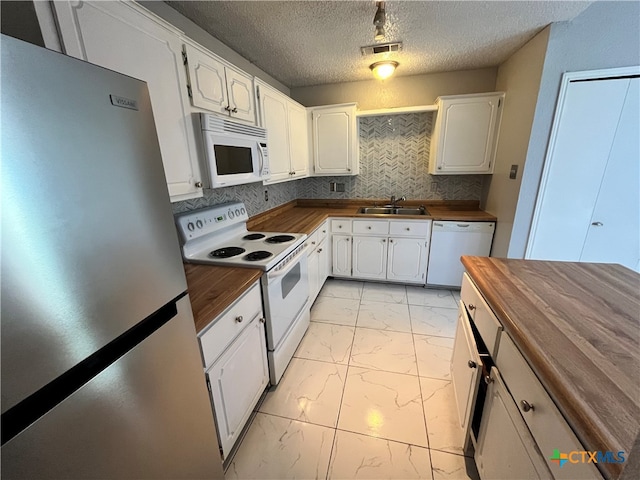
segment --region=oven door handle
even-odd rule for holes
[[[308,248],[309,246],[305,244],[300,250],[297,255],[289,260],[290,265],[281,269],[282,270],[268,272],[266,276],[270,279],[275,278],[286,275],[295,265],[298,262],[294,261],[299,258]]]

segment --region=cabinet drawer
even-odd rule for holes
[[[318,230],[315,230],[313,233],[308,236],[304,244],[308,246],[307,253],[309,256],[313,253],[314,253],[317,247],[320,242],[318,236]]]
[[[498,349],[498,345],[500,334],[503,329],[500,322],[475,286],[465,272],[463,279],[461,294],[461,299],[467,308],[481,337],[485,344],[490,355],[495,358]]]
[[[550,457],[556,448],[561,452],[584,451],[583,447],[526,361],[508,335],[504,334],[501,339],[496,361],[497,366],[521,414],[543,455]],[[568,467],[560,468],[557,464],[550,462],[550,467],[555,479],[572,478],[602,478],[593,463],[573,463]],[[523,401],[533,406],[527,411],[523,410]]]
[[[223,313],[214,320],[207,329],[202,332],[199,336],[199,340],[202,352],[205,367],[211,365],[223,352],[239,333],[250,323],[253,318],[262,313],[261,295],[259,282],[256,282],[242,297],[235,302]]]
[[[313,232],[317,234],[317,245],[319,245],[327,238],[328,232],[328,223],[326,220],[325,222]]]
[[[331,219],[331,232],[336,233],[351,233],[351,220],[335,219]]]
[[[427,237],[430,229],[430,222],[412,221],[390,221],[389,230],[389,234],[396,236]]]
[[[389,233],[389,221],[361,220],[354,220],[353,223],[353,233],[366,234],[381,234],[385,235]]]

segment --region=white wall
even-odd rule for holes
[[[496,90],[506,92],[504,107],[493,175],[487,177],[484,186],[482,208],[499,218],[494,237],[491,256],[506,257],[507,255],[520,187],[531,131],[549,36],[551,27],[547,27],[527,43],[499,67],[496,84]],[[509,179],[511,165],[519,165],[516,179]]]
[[[357,102],[360,110],[367,110],[408,106],[429,105],[434,104],[437,97],[443,95],[491,92],[495,90],[497,67],[490,68],[408,76],[392,77],[384,81],[376,80],[330,84],[307,87],[291,88],[291,97],[307,107],[312,106]]]
[[[614,2],[600,1],[595,3],[572,21],[552,25],[546,55],[533,123],[508,252],[509,258],[523,258],[526,247],[553,119],[562,73],[569,71],[579,71],[628,66],[640,64],[640,2]],[[598,103],[608,101],[604,99],[594,99],[593,114],[598,115]]]

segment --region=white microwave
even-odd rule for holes
[[[270,174],[266,138],[266,130],[262,128],[239,123],[210,114],[200,113],[200,117],[209,183],[210,188],[215,188],[257,182],[268,179]]]

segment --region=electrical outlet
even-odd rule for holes
[[[518,165],[512,165],[510,171],[509,178],[512,179],[516,179],[517,175],[518,167]]]
[[[265,202],[266,201],[270,200],[269,199],[268,190],[265,190],[264,195]]]

